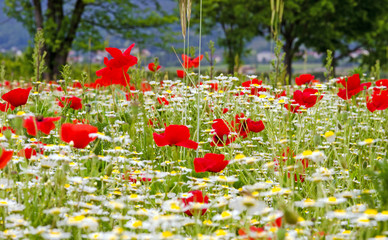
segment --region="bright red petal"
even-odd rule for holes
[[[153,138],[156,144],[156,145],[160,147],[165,146],[170,144],[166,139],[164,136],[165,135],[156,134],[158,133],[153,133]]]

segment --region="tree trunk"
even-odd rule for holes
[[[45,14],[50,21],[54,22],[56,26],[54,27],[45,28],[42,11],[41,0],[33,0],[35,20],[36,28],[43,28],[44,33],[48,31],[44,36],[50,36],[49,43],[54,43],[55,45],[48,44],[43,48],[47,53],[45,61],[47,66],[47,73],[43,74],[46,80],[57,80],[62,66],[66,64],[67,57],[71,48],[76,35],[77,30],[82,19],[82,15],[87,4],[82,0],[77,0],[74,6],[71,17],[69,17],[70,21],[66,24],[64,24],[64,14],[63,10],[64,0],[47,0],[47,10]],[[66,34],[58,34],[61,32]]]
[[[332,72],[332,78],[335,78],[336,76],[336,68],[338,59],[334,57],[333,57],[332,61],[332,65],[331,63],[333,69]]]
[[[46,58],[47,70],[46,74],[44,76],[47,81],[54,81],[58,80],[61,76],[60,75],[61,69],[62,71],[62,66],[66,64],[68,55],[69,53],[69,49],[64,49],[60,51],[55,52],[50,49],[52,51],[48,51],[47,54]]]
[[[286,85],[286,79],[289,78],[289,82],[291,85],[292,75],[292,63],[293,55],[290,51],[287,55],[287,51],[286,54],[285,59],[286,71],[287,73],[284,80],[284,85]]]
[[[228,48],[227,51],[226,55],[225,53],[226,58],[226,62],[228,67],[228,74],[233,74],[234,72],[235,64],[234,53],[232,49],[230,48]]]
[[[40,0],[33,0],[34,10],[34,14],[36,26],[37,29],[42,28],[43,28],[43,18],[41,4]]]
[[[283,47],[283,49],[285,53],[284,63],[286,67],[286,75],[284,81],[284,86],[286,83],[286,79],[289,78],[289,82],[291,85],[292,73],[292,63],[294,55],[293,43],[294,39],[289,35],[286,35],[285,38],[285,43]]]

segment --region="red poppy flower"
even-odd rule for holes
[[[137,181],[137,177],[130,173],[130,171],[126,171],[126,173],[122,175],[122,178],[123,180],[127,180],[131,182],[136,183]],[[140,176],[140,181],[143,182],[150,182],[152,179],[151,178],[141,177]]]
[[[75,148],[85,148],[88,144],[96,139],[96,137],[93,138],[89,136],[89,134],[98,132],[98,128],[90,125],[84,124],[74,124],[66,123],[61,126],[61,140],[68,143],[73,142]]]
[[[306,88],[303,92],[299,90],[296,90],[293,95],[293,99],[298,105],[303,106],[306,108],[310,108],[314,106],[319,100],[323,98],[322,94],[318,99],[318,96],[315,94],[318,93],[318,90],[314,89]]]
[[[262,85],[262,80],[259,80],[255,78],[253,79],[242,83],[242,86],[246,88],[246,89],[250,89],[252,86],[253,85]]]
[[[210,84],[210,89],[215,90],[213,91],[218,91],[218,84],[216,83],[210,83],[209,86]]]
[[[185,207],[190,207],[192,203],[201,203],[208,204],[208,196],[206,195],[204,196],[202,192],[203,191],[197,190],[193,191],[188,192],[193,196],[191,196],[187,198],[183,198],[182,201],[184,203]],[[190,209],[184,212],[189,216],[193,216],[193,214],[196,214],[196,210],[192,209]],[[208,209],[202,209],[201,211],[201,215],[204,215],[207,210]]]
[[[129,68],[137,63],[138,59],[134,56],[130,55],[131,51],[135,44],[132,44],[123,54],[120,49],[114,48],[106,48],[106,51],[111,54],[114,59],[108,60],[108,58],[104,58],[104,63],[106,67],[97,71],[96,70],[96,75],[101,77],[91,84],[86,85],[92,87],[104,87],[109,86],[113,84],[125,86],[129,85],[130,81],[129,76],[127,72]]]
[[[296,102],[294,101],[293,100],[291,104],[285,104],[284,107],[288,110],[293,113],[300,113],[302,112],[299,105],[294,103]]]
[[[0,111],[5,112],[9,111],[7,110],[9,109],[14,110],[15,108],[14,106],[7,102],[5,103],[0,103]]]
[[[388,79],[381,79],[377,81],[376,80],[376,85],[380,87],[384,86],[384,87],[388,88]]]
[[[72,87],[75,88],[82,88],[82,84],[79,82],[74,82]]]
[[[222,113],[224,114],[228,112],[230,110],[228,108],[224,108]]]
[[[211,144],[211,146],[215,146],[215,145],[219,146],[223,146],[228,145],[236,140],[236,136],[234,136],[230,137],[230,135],[232,127],[223,120],[221,119],[215,119],[214,121],[213,119],[212,129],[214,130],[215,134],[213,137],[213,141]]]
[[[152,127],[154,127],[154,123],[150,118],[148,121],[148,125]]]
[[[37,154],[36,150],[30,147],[26,147],[28,148],[22,149],[18,152],[18,156],[23,157],[27,158],[25,159],[30,159],[32,155],[33,156],[37,155]]]
[[[70,97],[61,97],[61,101],[58,101],[58,105],[63,108],[64,106],[63,102],[71,108],[75,110],[77,110],[81,109],[83,105],[82,104],[82,99],[74,96]]]
[[[246,116],[242,113],[235,115],[235,121],[232,122],[232,127],[233,125],[237,133],[244,138],[246,138],[249,132],[257,132],[255,133],[261,132],[265,128],[263,123],[260,119],[260,121],[254,121],[249,118],[248,119],[244,119],[245,117]]]
[[[250,230],[244,229],[239,229],[238,232],[239,236],[246,236],[247,234],[251,237],[248,237],[249,240],[253,240],[257,239],[262,235],[260,235],[263,231],[264,233],[264,229],[259,227],[252,226],[248,229]],[[257,234],[257,238],[256,237]]]
[[[347,82],[344,78],[339,80],[338,83],[342,84],[345,88],[340,88],[338,93],[337,94],[339,97],[345,100],[347,100],[354,96],[366,88],[367,90],[371,85],[371,83],[370,82],[361,84],[359,76],[359,74],[355,74],[350,77],[348,77]]]
[[[299,180],[302,184],[303,183],[305,179],[305,170],[308,166],[309,160],[307,159],[302,159],[297,161],[300,161],[302,164],[302,173],[294,173],[294,180],[295,182],[299,182]],[[291,178],[291,174],[289,171],[287,174],[288,179],[289,178]]]
[[[151,91],[152,89],[150,84],[144,81],[141,83],[141,90],[144,92]]]
[[[293,151],[290,151],[290,148],[288,147],[284,149],[281,157],[279,158],[283,160],[283,162],[286,162],[288,158],[292,156],[295,157],[295,155]],[[275,157],[274,159],[275,167],[276,165],[275,170],[277,170],[277,168],[279,165],[279,160]]]
[[[79,119],[75,119],[71,122],[74,124],[80,123],[85,124],[89,124],[89,120],[85,119],[77,120]]]
[[[26,128],[28,134],[33,135],[31,136],[36,136],[38,130],[46,134],[50,134],[51,130],[55,129],[55,125],[54,122],[59,120],[62,118],[60,117],[46,117],[48,118],[40,117],[34,117],[32,116],[25,119],[24,119],[23,123],[23,127]]]
[[[12,159],[13,151],[8,151],[4,149],[2,149],[2,152],[0,158],[0,169],[6,168],[5,167],[10,160]]]
[[[135,96],[135,93],[134,93],[130,91],[134,91],[136,90],[135,86],[131,85],[130,84],[129,90],[131,90],[127,93],[126,93],[125,97],[126,95],[126,100],[128,101]]]
[[[302,74],[298,77],[296,77],[295,82],[296,84],[300,86],[301,85],[309,83],[311,83],[314,79],[316,77],[310,74]]]
[[[36,156],[37,154],[37,153],[36,149],[29,147],[25,147],[27,148],[22,149],[18,152],[18,156],[25,157],[26,159],[30,159],[32,156]],[[40,148],[39,151],[42,155],[44,153],[44,149],[42,148]]]
[[[177,70],[177,74],[178,78],[184,78],[186,74],[184,70]]]
[[[381,79],[376,82],[376,86],[379,86],[372,89],[374,90],[373,94],[378,94],[376,95],[384,94],[388,94],[388,79]]]
[[[199,62],[203,59],[203,55],[200,55],[200,56],[193,59],[192,60],[192,65],[195,69],[196,68],[199,66]]]
[[[277,217],[279,218],[276,218],[274,222],[273,222],[270,224],[274,227],[281,228],[282,226],[282,217]]]
[[[9,81],[4,81],[4,85],[5,87],[10,88],[11,88],[11,82]],[[3,86],[3,84],[0,83],[0,87]]]
[[[232,121],[231,125],[232,125],[237,133],[244,138],[246,138],[248,133],[249,133],[249,129],[248,128],[246,119],[242,119],[246,116],[242,113],[235,115],[235,121]]]
[[[197,149],[198,145],[199,144],[189,139],[190,137],[190,133],[189,128],[183,125],[169,125],[169,126],[165,128],[165,132],[161,134],[153,133],[153,138],[157,146],[161,147],[167,145],[172,146],[172,145],[185,147],[186,148]]]
[[[109,67],[116,68],[130,67],[136,64],[137,64],[138,60],[137,57],[130,55],[132,48],[136,45],[134,44],[133,44],[127,48],[124,52],[124,53],[120,50],[116,48],[108,48],[104,49],[114,58],[110,60],[105,64]]]
[[[275,95],[276,100],[277,99],[284,96],[284,97],[288,95],[286,95],[286,90],[284,90],[280,93]]]
[[[17,107],[26,104],[29,96],[29,94],[32,88],[31,87],[26,89],[20,88],[14,89],[2,95],[2,99],[6,101],[12,105],[12,106]]]
[[[10,132],[15,133],[15,131],[12,127],[8,127],[4,126],[0,128],[0,133],[2,133],[6,131],[12,131]]]
[[[159,103],[159,104],[168,105],[169,105],[169,101],[164,97],[158,97],[157,99]]]
[[[200,55],[200,56],[193,59],[184,54],[182,54],[183,63],[183,67],[186,68],[194,68],[192,67],[197,68],[199,66],[199,62],[203,59],[203,55]]]
[[[265,228],[264,228],[260,227],[251,226],[249,229],[241,229],[237,232],[240,236],[244,236],[249,235],[247,236],[248,238],[247,239],[251,240],[262,239],[266,239],[270,240],[273,238],[263,236],[262,233],[263,232],[264,232],[266,227],[267,228],[273,227],[280,228],[282,227],[282,217],[279,217],[275,219],[275,221],[267,223]]]
[[[259,92],[266,92],[267,90],[267,89],[263,87],[259,87],[262,85],[262,80],[259,80],[255,78],[249,81],[243,82],[242,85],[245,89],[250,90],[251,90],[250,96],[251,95],[259,95]],[[244,94],[243,91],[242,94]]]
[[[194,167],[196,172],[207,172],[205,171],[212,172],[219,172],[223,170],[229,163],[229,161],[225,161],[225,156],[222,154],[218,154],[209,153],[205,154],[204,158],[195,158],[194,161]]]
[[[294,176],[294,180],[295,182],[299,182],[299,180],[302,184],[305,180],[305,178],[304,169],[302,174],[295,173]],[[291,174],[289,171],[287,174],[288,179],[289,178],[291,178]]]
[[[296,161],[300,161],[302,165],[302,174],[296,173],[294,175],[295,182],[301,181],[299,182],[304,182],[305,178],[305,173],[304,175],[305,170],[308,166],[309,160],[307,159],[299,159]],[[287,148],[283,150],[283,152],[282,157],[279,158],[283,160],[283,164],[284,163],[290,158],[292,158],[292,160],[295,156],[294,152],[289,150],[291,149],[288,146]],[[275,171],[277,171],[278,170],[279,162],[278,158],[274,158],[275,167]],[[290,178],[292,173],[288,172],[287,175],[288,178]]]
[[[148,69],[153,72],[159,71],[158,70],[162,67],[160,65],[156,66],[155,67],[155,63],[151,62],[153,63],[149,63],[148,65]]]
[[[375,92],[372,96],[372,98],[367,97],[366,100],[367,104],[366,104],[369,111],[372,112],[376,111],[377,110],[384,110],[388,108],[388,92],[384,93],[377,94],[377,92]]]
[[[264,124],[261,120],[259,121],[254,121],[250,119],[248,119],[247,122],[247,126],[249,131],[257,133],[263,131],[265,128]]]
[[[128,73],[127,72],[129,68],[129,66],[125,66],[120,68],[117,68],[109,67],[108,66],[104,68],[97,71],[96,70],[96,75],[102,77],[98,79],[93,83],[87,85],[87,86],[95,88],[100,87],[106,87],[112,85],[120,85],[125,87],[129,85],[130,85],[130,78]],[[108,65],[109,61],[106,57],[104,60],[104,65]]]

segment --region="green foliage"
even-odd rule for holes
[[[3,63],[0,67],[0,81],[4,81],[5,79],[5,66]]]
[[[279,31],[282,20],[284,8],[284,1],[282,0],[271,0],[271,31],[273,39],[276,40],[278,39],[278,31]]]
[[[46,60],[49,72],[48,77],[51,78],[59,74],[60,66],[66,64],[67,55],[72,48],[79,50],[94,50],[101,49],[107,45],[101,33],[117,34],[141,44],[151,41],[160,41],[158,37],[151,34],[146,30],[155,27],[159,27],[177,21],[176,17],[168,14],[160,8],[158,1],[128,1],[118,0],[104,1],[100,0],[88,1],[79,0],[70,2],[59,0],[38,1],[22,0],[5,0],[5,11],[8,16],[14,18],[23,24],[32,36],[35,34],[37,29],[40,28],[44,29],[45,49],[47,52],[47,56]],[[41,4],[47,4],[45,7]],[[165,33],[165,30],[159,32]]]
[[[326,73],[325,71],[324,75],[326,79],[330,79],[331,75],[332,77],[333,70],[332,61],[333,59],[332,52],[331,50],[327,50],[326,65],[325,64],[326,69]]]
[[[387,43],[385,39],[375,37],[380,33],[384,32],[384,28],[387,29],[386,24],[386,13],[388,10],[388,0],[376,1],[350,0],[343,1],[341,0],[329,1],[325,1],[319,1],[322,5],[321,9],[316,11],[319,15],[313,18],[307,30],[309,36],[304,41],[305,46],[312,48],[320,53],[325,53],[327,49],[335,49],[335,54],[333,54],[333,67],[337,64],[338,60],[348,57],[352,53],[364,47],[370,46],[370,50],[374,52],[371,46],[379,46],[378,49],[382,48],[384,41]],[[376,63],[376,58],[372,57],[369,61],[369,67]],[[325,31],[319,31],[316,29],[325,29]],[[385,37],[387,32],[386,30]]]
[[[371,67],[375,64],[377,60],[380,60],[381,68],[388,70],[388,25],[386,24],[388,20],[388,16],[384,15],[374,23],[377,25],[377,30],[369,33],[365,35],[362,42],[363,46],[369,53],[362,56],[362,64],[366,66]]]
[[[34,60],[32,61],[34,68],[34,80],[36,81],[40,81],[42,73],[46,70],[45,61],[46,51],[43,51],[45,40],[43,35],[43,31],[42,29],[38,29],[37,33],[36,33],[34,41],[35,41],[35,45],[32,58]]]
[[[376,166],[378,170],[378,172],[371,173],[374,179],[373,183],[374,183],[375,188],[380,197],[381,203],[381,207],[385,210],[388,205],[388,160],[383,160],[385,161],[380,161],[376,163]]]
[[[377,80],[381,79],[380,78],[380,62],[381,61],[377,60],[375,66],[372,66],[371,71],[371,76],[375,78]]]
[[[22,79],[27,80],[25,79],[30,79],[30,76],[32,76],[34,72],[34,70],[31,63],[31,58],[32,48],[27,48],[27,49],[26,53],[25,51],[22,56],[16,56],[8,54],[1,54],[0,52],[0,61],[2,66],[4,66],[4,75],[3,80],[14,80],[18,79],[18,80]]]
[[[209,52],[205,52],[205,57],[206,59],[209,63],[210,64],[209,69],[209,75],[210,79],[213,79],[214,73],[214,66],[216,63],[215,58],[214,60],[214,55],[215,51],[214,42],[212,41],[210,41],[208,45],[209,48]]]
[[[270,83],[271,81],[273,87],[275,88],[278,82],[282,83],[285,85],[287,84],[285,76],[285,72],[284,57],[285,55],[281,53],[282,46],[282,42],[279,40],[276,41],[275,52],[275,59],[271,61],[272,68],[273,70],[270,74]]]
[[[237,58],[237,65],[241,64],[241,59],[247,53],[246,44],[256,36],[262,33],[260,26],[262,22],[266,21],[263,11],[267,2],[261,1],[239,0],[202,0],[202,6],[203,16],[202,29],[204,34],[210,33],[215,27],[221,26],[222,31],[224,36],[218,38],[218,44],[224,48],[225,61],[228,66],[228,72],[231,73],[234,71]],[[194,19],[199,19],[199,3],[194,4],[195,11],[193,12],[195,16]]]
[[[386,14],[388,6],[388,1],[384,1],[342,0],[289,0],[284,2],[284,10],[279,32],[280,38],[285,42],[283,47],[288,75],[291,76],[292,70],[292,63],[300,50],[301,46],[309,47],[320,53],[326,53],[327,49],[335,49],[335,54],[333,53],[332,67],[335,67],[340,59],[346,58],[352,53],[364,47],[369,45],[370,51],[375,53],[378,48],[381,56],[381,48],[387,46],[386,35],[387,31],[386,22]],[[272,17],[276,16],[275,9],[280,15],[280,10],[274,6],[276,2],[272,1]],[[376,61],[375,55],[371,53],[372,57],[367,58],[371,67]],[[274,23],[280,24],[272,19],[271,23],[267,22],[269,27],[273,27]],[[335,69],[333,69],[331,74],[335,75]],[[379,32],[381,34],[379,38],[376,38]],[[380,46],[375,49],[371,46]]]

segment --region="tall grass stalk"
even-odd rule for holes
[[[199,138],[200,132],[199,130],[200,126],[200,93],[199,86],[201,79],[201,61],[199,61],[198,72],[198,83],[197,102],[197,130],[196,128],[197,136],[197,142],[199,142]],[[200,20],[199,39],[199,56],[201,56],[201,43],[202,25],[202,0],[200,0]],[[199,151],[197,148],[196,155],[198,158],[198,153]]]

